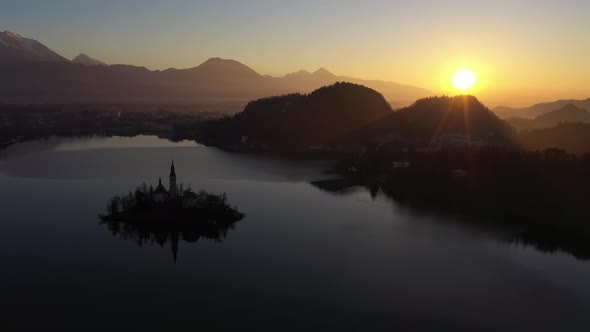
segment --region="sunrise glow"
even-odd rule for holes
[[[470,70],[466,69],[461,69],[453,75],[452,83],[455,88],[461,91],[466,91],[472,88],[476,84],[477,78],[475,73]]]

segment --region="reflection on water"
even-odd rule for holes
[[[102,136],[66,137],[51,137],[44,139],[23,142],[18,144],[12,145],[0,150],[0,162],[5,159],[26,155],[32,153],[46,151],[60,151],[91,150],[105,148],[113,149],[114,148],[143,148],[186,147],[196,147],[201,145],[193,141],[186,140],[175,142],[155,136],[142,135],[132,137],[112,136],[108,137]]]
[[[86,149],[85,140],[20,143],[3,152],[0,163],[0,250],[3,317],[8,325],[17,324],[20,330],[37,330],[50,327],[145,330],[203,329],[208,330],[427,330],[438,331],[559,330],[576,331],[590,323],[587,310],[590,306],[590,263],[559,252],[549,255],[533,248],[512,243],[513,230],[498,230],[482,225],[477,228],[437,213],[409,208],[360,186],[337,196],[309,184],[325,178],[326,162],[299,162],[228,153],[201,146],[159,146],[169,142],[157,140],[156,148],[132,138],[118,138],[116,143],[93,138]],[[248,218],[235,227],[188,232],[142,230],[128,225],[109,223],[97,227],[97,216],[114,193],[122,193],[142,182],[157,183],[159,176],[165,178],[172,158],[183,181],[212,192],[225,192]],[[178,264],[174,264],[168,251],[157,247],[182,247]]]
[[[180,239],[188,243],[195,243],[200,239],[213,240],[217,242],[222,242],[225,238],[230,230],[234,228],[237,221],[226,223],[217,223],[204,221],[194,223],[190,228],[177,229],[162,227],[152,227],[148,224],[134,223],[128,223],[117,220],[101,220],[100,224],[106,225],[113,236],[132,241],[140,247],[146,245],[151,245],[158,244],[161,248],[169,241],[170,247],[175,263],[177,260]]]
[[[569,232],[552,228],[533,229],[518,220],[503,220],[499,222],[487,219],[483,215],[481,218],[460,216],[442,211],[439,206],[427,206],[423,204],[415,204],[415,202],[407,202],[397,203],[415,215],[434,213],[438,215],[441,222],[459,224],[464,228],[488,234],[502,242],[519,246],[531,246],[540,251],[551,254],[558,253],[566,253],[572,255],[578,259],[585,260],[590,260],[590,240],[586,235],[579,232]],[[373,199],[379,194],[385,196],[393,202],[397,202],[396,198],[380,191],[379,185],[375,183],[362,183],[358,180],[344,179],[330,179],[310,182],[314,187],[333,194],[344,195],[365,189],[369,191]]]
[[[131,137],[112,136],[110,137],[98,136],[93,136],[82,139],[68,139],[67,141],[57,138],[53,138],[50,140],[55,140],[59,142],[55,149],[59,151],[80,150],[88,150],[104,148],[150,148],[181,147],[197,147],[201,145],[194,141],[186,140],[175,142],[165,139],[158,138],[158,136],[142,135]]]
[[[184,142],[177,145],[170,141],[151,136],[138,136],[133,138],[119,137],[102,138],[96,137],[79,139],[69,138],[62,141],[58,138],[24,143],[11,146],[1,154],[5,165],[0,164],[0,170],[11,176],[29,178],[65,179],[93,179],[117,177],[122,178],[137,177],[143,181],[151,183],[156,182],[158,177],[153,175],[168,167],[171,159],[183,166],[183,171],[186,176],[197,178],[241,179],[278,181],[303,181],[323,178],[322,170],[327,167],[325,162],[290,161],[273,158],[228,153],[196,144]],[[87,141],[91,142],[88,150],[82,148]],[[152,142],[153,147],[147,147]],[[123,147],[127,141],[127,147]]]

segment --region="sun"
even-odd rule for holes
[[[473,71],[466,69],[460,69],[453,77],[452,82],[453,86],[459,90],[463,91],[467,91],[475,85],[476,81],[476,75]]]

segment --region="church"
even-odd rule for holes
[[[174,199],[180,195],[176,180],[176,174],[174,164],[174,162],[172,161],[169,178],[169,190],[167,190],[162,183],[161,178],[159,179],[159,183],[153,193],[153,198],[155,202],[162,202]]]
[[[182,208],[190,208],[199,206],[199,196],[195,192],[191,191],[190,184],[188,189],[184,190],[182,184],[179,186],[177,183],[174,162],[172,161],[170,169],[169,180],[169,190],[163,185],[160,177],[158,185],[153,191],[152,196],[153,201],[157,203],[167,202],[175,200],[182,202]]]

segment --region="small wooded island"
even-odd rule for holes
[[[232,206],[228,203],[226,194],[216,195],[203,190],[195,193],[190,187],[184,191],[183,185],[177,186],[175,168],[172,162],[170,174],[169,191],[164,187],[161,180],[155,189],[145,183],[126,195],[113,197],[107,204],[107,214],[100,214],[101,223],[107,224],[113,235],[121,234],[123,238],[135,240],[140,246],[144,243],[156,242],[162,246],[170,239],[175,262],[178,250],[178,240],[182,239],[188,242],[195,242],[201,237],[222,241],[229,230],[233,228],[236,223],[244,218],[244,214],[238,211],[237,207]]]

